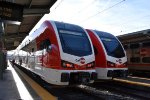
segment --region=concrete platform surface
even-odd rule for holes
[[[0,100],[40,100],[40,99],[30,87],[30,92],[27,88],[27,84],[23,83],[22,81],[14,69],[11,65],[10,62],[8,62],[8,66],[3,75],[3,79],[1,80],[0,81]]]

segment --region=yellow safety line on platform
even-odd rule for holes
[[[150,84],[146,83],[138,82],[132,81],[121,79],[114,78],[113,80],[117,81],[124,82],[137,85],[142,85],[143,86],[150,87]]]
[[[136,77],[134,76],[135,77],[131,76],[127,76],[130,78],[135,78],[139,79],[150,80],[150,78]]]
[[[42,87],[39,85],[28,76],[23,72],[16,67],[15,68],[24,78],[31,86],[42,99],[43,100],[57,100],[57,97],[56,97],[52,95]]]

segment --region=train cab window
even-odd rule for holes
[[[93,45],[95,55],[99,54],[98,53],[98,52],[97,48]]]
[[[130,44],[130,48],[132,49],[136,49],[140,47],[140,44],[138,43],[134,44]]]
[[[48,39],[46,39],[45,42],[45,46],[46,50],[49,50],[51,46],[50,40]]]
[[[43,40],[40,44],[39,50],[43,50],[44,48],[44,44]]]
[[[124,45],[123,46],[125,50],[128,49],[128,45],[126,44]]]
[[[142,45],[142,47],[150,47],[150,42],[144,42]]]
[[[32,48],[31,51],[34,52],[34,48]]]
[[[48,49],[50,47],[51,43],[49,39],[45,39],[47,40],[44,40],[41,42],[39,50]]]
[[[130,60],[130,62],[135,63],[140,63],[140,57],[131,57]]]
[[[142,60],[143,63],[150,63],[150,57],[143,57]]]

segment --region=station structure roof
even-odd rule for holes
[[[118,36],[117,35],[118,39],[122,42],[122,44],[134,43],[139,42],[150,41],[150,29],[146,29],[148,30],[144,30],[131,33],[126,34]]]
[[[17,47],[22,41],[29,33],[33,28],[39,21],[44,15],[45,14],[46,14],[50,13],[50,9],[54,4],[57,0],[7,0],[5,1],[12,2],[18,4],[23,5],[23,17],[21,23],[19,25],[10,23],[4,23],[4,34],[2,35],[4,43],[4,48],[5,46],[6,50],[13,50],[17,48]]]

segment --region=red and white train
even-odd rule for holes
[[[150,29],[145,29],[147,30],[143,30],[135,32],[129,33],[122,35],[118,36],[119,39],[122,43],[126,52],[128,60],[128,66],[129,74],[132,75],[136,75],[140,76],[139,75],[143,77],[150,77]]]
[[[18,56],[21,62],[21,66],[37,74],[43,79],[48,82],[52,84],[59,85],[79,84],[86,83],[92,83],[97,76],[94,65],[95,63],[94,51],[91,40],[90,41],[89,36],[86,31],[81,27],[76,25],[65,23],[54,21],[45,21],[38,29],[27,37],[17,49],[18,51],[20,55]],[[21,50],[23,50],[21,54],[19,51]]]
[[[117,77],[126,77],[128,73],[127,63],[127,59],[125,51],[119,40],[113,35],[112,34],[100,31],[87,29],[87,31],[92,41],[95,53],[95,61],[96,71],[98,75],[98,79],[111,79]]]
[[[124,47],[126,51],[128,59],[128,64],[129,72],[132,74],[141,73],[145,74],[146,73],[150,73],[150,40],[146,40],[144,41],[140,41],[129,43],[124,44]]]

